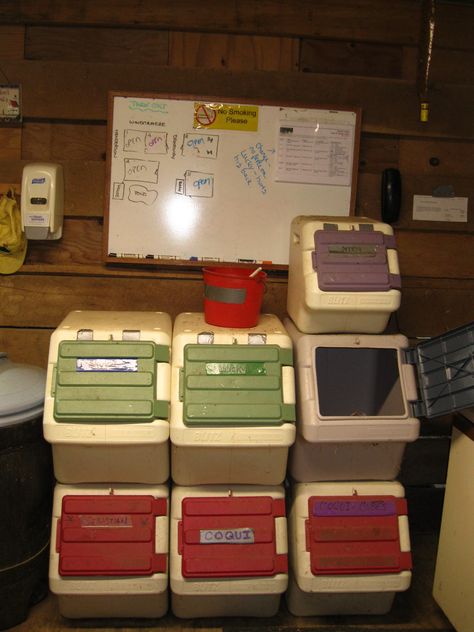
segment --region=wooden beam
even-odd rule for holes
[[[4,63],[3,68],[7,75],[16,77],[23,87],[24,116],[28,118],[74,120],[107,120],[107,94],[111,88],[135,93],[143,91],[165,94],[192,94],[226,99],[235,98],[260,100],[299,101],[307,104],[338,107],[362,107],[362,131],[392,134],[470,139],[474,138],[474,86],[438,85],[432,96],[429,123],[423,124],[418,121],[418,103],[415,83],[409,81],[335,75],[320,75],[305,73],[258,71],[251,72],[128,65],[30,61]]]
[[[88,0],[73,2],[55,2],[51,0],[3,0],[3,20],[7,23],[18,23],[95,26],[127,26],[173,30],[206,31],[228,33],[318,37],[367,41],[391,42],[416,44],[418,35],[419,5],[409,0],[400,0],[385,4],[382,11],[378,0],[356,0],[349,3],[345,0],[295,0],[288,2],[269,0],[262,2],[232,2],[216,4],[213,0],[203,0],[197,5],[191,0]]]

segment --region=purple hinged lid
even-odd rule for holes
[[[400,275],[390,273],[387,256],[387,249],[396,249],[395,236],[386,235],[379,231],[351,231],[319,230],[314,233],[315,249],[312,253],[313,269],[317,272],[319,289],[323,291],[351,291],[355,292],[370,291],[387,291],[393,289],[401,289]]]

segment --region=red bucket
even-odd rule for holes
[[[251,328],[257,325],[259,318],[265,285],[266,273],[261,271],[251,277],[252,270],[232,267],[211,267],[203,269],[204,289],[204,315],[207,323],[223,327]]]

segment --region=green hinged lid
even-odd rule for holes
[[[59,344],[57,363],[52,385],[52,395],[54,399],[54,419],[59,422],[151,422],[156,418],[169,419],[169,402],[156,400],[156,370],[157,362],[169,362],[169,347],[145,341],[134,342],[114,341],[64,341]]]
[[[183,422],[187,425],[214,425],[219,426],[246,425],[251,426],[278,425],[295,420],[295,405],[283,403],[282,366],[292,364],[292,351],[275,345],[219,345],[189,344],[184,347],[184,367],[181,371],[180,380],[180,398],[183,403]]]

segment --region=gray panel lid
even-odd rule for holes
[[[431,418],[474,406],[474,322],[465,326],[458,328],[420,344],[406,353],[408,361],[416,366],[420,398],[414,405],[416,415]]]
[[[0,352],[0,428],[29,420],[41,414],[44,401],[46,376],[46,371],[39,367],[15,363],[9,360],[6,353]]]

